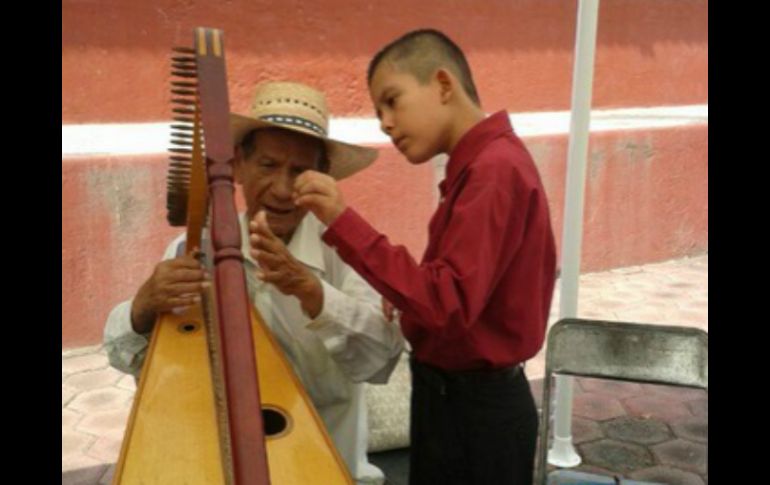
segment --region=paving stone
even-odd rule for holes
[[[644,447],[637,445],[606,439],[578,446],[587,465],[588,464],[623,474],[639,469],[651,467],[655,464],[654,459],[650,452]]]
[[[704,480],[699,476],[693,473],[666,466],[658,466],[632,472],[628,478],[635,480],[655,482],[671,485],[705,485]]]
[[[74,430],[62,430],[62,456],[81,455],[87,451],[96,438],[88,434]]]
[[[106,368],[109,364],[106,355],[99,353],[95,354],[78,355],[73,357],[62,357],[62,374],[67,376],[85,371]]]
[[[698,417],[703,417],[708,418],[708,398],[703,398],[687,402],[686,404],[688,408],[692,414]]]
[[[681,469],[701,474],[705,474],[707,470],[707,450],[706,446],[688,441],[678,439],[676,440],[653,446],[651,450],[660,463]]]
[[[114,439],[110,437],[100,437],[92,444],[88,450],[87,455],[102,462],[111,463],[116,462],[119,458],[122,441],[122,439]]]
[[[117,387],[128,390],[132,392],[136,392],[136,381],[133,375],[124,375],[118,382]]]
[[[82,418],[76,427],[77,430],[99,436],[109,436],[117,439],[121,439],[127,425],[130,412],[130,408],[111,410],[92,413]]]
[[[68,386],[63,384],[62,387],[62,407],[66,406],[78,393],[78,391]]]
[[[116,383],[124,375],[111,367],[103,369],[85,371],[69,376],[64,384],[80,392],[110,386]]]
[[[682,439],[699,443],[708,443],[708,420],[701,418],[679,423],[672,425],[672,429],[675,435]]]
[[[638,383],[630,382],[616,381],[604,379],[596,379],[580,378],[579,381],[581,386],[585,391],[592,392],[596,392],[612,396],[618,398],[625,398],[643,394],[642,388]]]
[[[668,424],[690,419],[692,415],[683,402],[673,401],[671,397],[652,394],[651,395],[634,397],[625,399],[622,402],[629,415],[660,420]]]
[[[111,464],[106,470],[99,481],[97,485],[111,485],[115,470],[116,464]]]
[[[69,403],[68,407],[86,414],[106,410],[120,408],[124,406],[126,402],[132,398],[133,394],[126,390],[113,387],[108,387],[82,392]]]
[[[672,438],[671,432],[666,424],[655,420],[636,417],[625,416],[601,423],[601,429],[607,437],[615,440],[643,445],[649,445],[663,442]]]
[[[81,414],[69,409],[62,409],[62,429],[69,429],[74,427],[78,421],[82,418]]]
[[[626,414],[619,400],[610,395],[597,393],[585,392],[580,394],[574,394],[573,405],[573,413],[577,416],[600,421],[614,418]]]
[[[96,485],[107,469],[107,464],[101,463],[87,457],[83,457],[76,462],[70,462],[72,468],[63,469],[62,474],[62,485]]]
[[[604,437],[604,435],[598,422],[574,416],[572,420],[572,433],[573,443],[577,445],[578,444],[595,441]]]

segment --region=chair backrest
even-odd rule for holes
[[[693,328],[577,319],[565,319],[555,323],[549,332],[546,356],[546,372],[550,373],[673,385],[708,389],[708,334],[702,330]]]

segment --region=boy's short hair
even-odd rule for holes
[[[448,68],[460,81],[466,93],[476,105],[480,106],[480,101],[468,63],[461,49],[443,33],[434,29],[421,29],[407,33],[384,47],[373,57],[368,67],[367,80],[370,85],[375,69],[384,61],[388,60],[394,62],[399,69],[409,72],[422,84],[426,83],[438,68]]]

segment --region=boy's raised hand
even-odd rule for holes
[[[307,209],[313,212],[319,220],[328,226],[331,222],[345,210],[346,206],[342,196],[337,186],[336,180],[330,176],[316,171],[308,170],[299,175],[295,181],[294,190],[294,201],[296,205]]]

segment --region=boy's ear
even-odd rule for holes
[[[454,93],[455,85],[455,78],[445,69],[441,68],[436,71],[435,75],[439,86],[439,91],[441,102],[445,104],[449,101]]]

